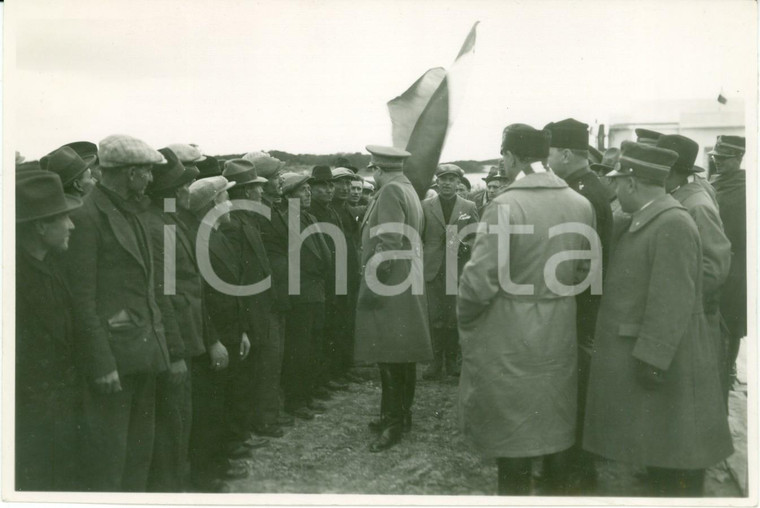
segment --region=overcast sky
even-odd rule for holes
[[[541,128],[546,122],[571,116],[590,123],[607,121],[608,115],[630,109],[637,101],[684,98],[714,99],[721,90],[730,98],[746,98],[757,91],[753,73],[756,43],[756,3],[752,1],[565,1],[330,0],[312,1],[154,0],[150,1],[22,0],[6,6],[6,18],[15,41],[16,71],[5,78],[16,92],[5,113],[15,113],[15,146],[31,160],[67,142],[82,139],[96,142],[112,133],[129,133],[159,147],[176,142],[195,142],[211,155],[274,148],[298,153],[361,152],[366,144],[391,144],[390,123],[385,105],[431,67],[450,66],[473,23],[480,20],[474,64],[462,110],[449,135],[442,159],[498,157],[501,128],[508,123],[525,122]]]

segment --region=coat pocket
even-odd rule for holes
[[[618,335],[622,337],[628,337],[637,338],[639,334],[640,328],[641,328],[639,324],[620,324],[618,328]]]
[[[110,347],[116,361],[118,370],[122,374],[138,372],[149,372],[153,370],[154,357],[153,352],[154,344],[143,319],[130,309],[121,309],[107,320],[110,339]]]

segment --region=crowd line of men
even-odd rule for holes
[[[423,379],[459,376],[460,428],[482,454],[497,459],[499,495],[526,495],[532,492],[531,459],[543,457],[544,494],[588,494],[596,491],[595,455],[647,466],[654,495],[694,496],[702,493],[704,470],[733,452],[727,421],[727,397],[740,340],[746,333],[746,220],[743,170],[744,138],[720,135],[710,155],[716,173],[711,185],[697,173],[698,144],[688,138],[638,129],[638,140],[600,153],[588,146],[588,125],[568,118],[539,129],[513,123],[503,131],[500,164],[485,177],[486,190],[473,193],[461,167],[439,164],[428,196],[422,200],[402,169],[410,153],[391,147],[368,145],[376,191],[346,159],[304,174],[284,171],[285,163],[260,151],[220,163],[189,143],[158,149],[127,135],[109,136],[97,144],[76,141],[16,168],[16,489],[163,492],[221,490],[225,481],[248,475],[241,461],[299,419],[312,420],[333,392],[361,380],[352,369],[356,363],[379,365],[382,390],[379,419],[370,423],[372,453],[394,447],[411,429],[418,363],[428,363]],[[569,223],[582,231],[556,232]]]

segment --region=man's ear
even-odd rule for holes
[[[34,224],[35,232],[40,235],[44,235],[47,229],[47,224],[42,221],[38,220],[34,222]]]
[[[77,179],[72,182],[72,185],[77,191],[82,192],[83,190],[81,184],[81,179]]]

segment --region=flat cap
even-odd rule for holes
[[[310,182],[312,179],[310,175],[289,172],[282,175],[282,191],[285,196],[294,192],[303,185]]]
[[[699,145],[693,140],[687,137],[680,135],[664,135],[660,137],[655,146],[661,148],[672,150],[678,153],[678,158],[671,168],[675,171],[685,173],[693,173],[705,171],[701,168],[694,166],[699,150]]]
[[[206,158],[197,147],[190,144],[175,143],[167,146],[170,149],[175,153],[180,162],[186,166],[195,164],[206,159]]]
[[[383,169],[401,169],[405,160],[412,154],[404,150],[389,146],[373,145],[368,145],[364,148],[371,154],[370,166],[377,166]]]
[[[267,182],[267,179],[258,176],[254,164],[248,160],[240,158],[241,159],[233,159],[226,161],[224,165],[223,176],[232,182],[235,182],[238,186],[256,184],[262,184]]]
[[[712,155],[720,157],[741,157],[744,155],[746,148],[746,142],[745,137],[737,136],[719,135],[717,139],[714,149],[707,153],[708,155]]]
[[[338,167],[332,170],[332,176],[333,180],[336,180],[344,178],[348,178],[352,180],[356,178],[356,173],[347,168],[343,167]]]
[[[98,157],[100,166],[104,168],[113,168],[132,165],[143,165],[164,164],[167,162],[163,155],[143,141],[128,135],[111,135],[100,141],[98,149]]]
[[[616,169],[606,175],[611,178],[625,176],[633,176],[657,182],[664,183],[672,166],[678,158],[678,152],[645,144],[628,141],[623,141],[621,148],[621,155]]]
[[[367,180],[363,179],[362,178],[363,191],[365,190],[374,191],[375,187],[375,185],[371,182]]]
[[[235,186],[235,182],[229,182],[224,176],[214,176],[198,180],[192,183],[189,188],[189,206],[191,211],[198,211],[211,202],[221,193]]]
[[[525,124],[511,124],[503,129],[501,152],[503,154],[508,151],[518,156],[540,159],[544,159],[548,157],[551,138],[551,132],[544,130],[537,130],[530,126]]]
[[[256,152],[249,152],[242,156],[242,158],[253,163],[259,176],[267,179],[278,175],[278,174],[285,165],[285,162],[271,156],[267,153],[262,151]]]
[[[559,121],[547,124],[544,128],[544,130],[551,132],[551,137],[550,146],[557,148],[564,148],[582,150],[588,150],[588,135],[589,125],[571,118]]]
[[[662,135],[662,133],[648,129],[642,128],[638,128],[634,131],[637,137],[637,143],[644,144],[655,145],[656,143]]]
[[[460,178],[464,176],[464,172],[459,166],[452,164],[442,164],[437,167],[435,174],[436,177],[439,177],[443,175],[449,174],[453,174]]]

